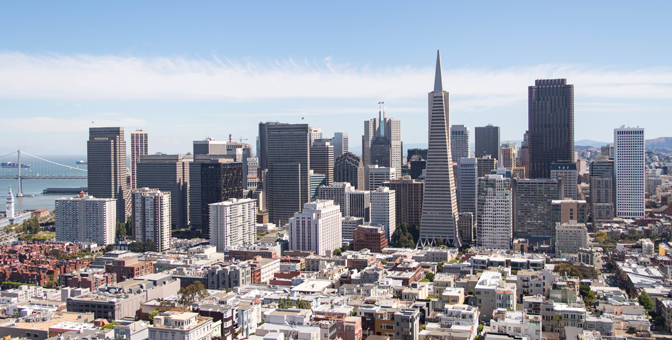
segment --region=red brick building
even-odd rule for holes
[[[364,225],[356,227],[353,233],[353,243],[355,252],[364,249],[368,249],[372,252],[377,253],[381,253],[384,248],[388,247],[388,242],[383,229],[376,226],[362,226]]]
[[[152,273],[154,272],[153,263],[150,261],[139,261],[137,257],[126,258],[113,260],[112,263],[106,265],[106,273],[115,273],[118,282],[122,282],[128,279]]]

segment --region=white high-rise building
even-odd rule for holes
[[[369,165],[366,167],[365,184],[368,191],[373,191],[380,187],[384,182],[392,180],[397,179],[399,172],[395,168],[391,167],[380,167],[377,165]]]
[[[488,175],[479,179],[478,189],[477,228],[477,238],[478,246],[494,249],[510,249],[512,237],[512,194],[510,186],[510,179],[506,178],[501,175]]]
[[[378,224],[383,225],[386,236],[390,242],[396,229],[396,201],[395,190],[390,190],[387,186],[382,186],[371,192],[370,194],[371,200],[371,224],[373,225]]]
[[[334,161],[339,157],[349,151],[349,143],[348,134],[344,132],[334,132],[334,136],[331,140],[331,143],[334,147]]]
[[[437,55],[434,90],[428,94],[428,122],[429,126],[428,143],[428,151],[419,244],[423,245],[437,245],[441,242],[453,247],[460,247],[462,243],[457,228],[458,213],[455,183],[453,171],[450,141],[450,126],[449,93],[443,90],[440,52],[437,51]]]
[[[8,194],[6,198],[6,216],[8,219],[12,219],[15,215],[14,206],[14,197],[11,188],[11,184],[9,187]]]
[[[132,198],[133,210],[133,236],[136,241],[143,242],[150,240],[154,241],[156,245],[156,250],[160,252],[170,250],[171,242],[171,227],[172,223],[171,204],[171,192],[163,192],[157,189],[141,188],[133,191]]]
[[[568,223],[560,224],[562,223],[556,222],[555,230],[556,228],[555,250],[556,254],[575,254],[579,252],[579,249],[587,247],[587,240],[588,236],[587,229],[584,223],[578,223],[574,220],[570,220]]]
[[[310,136],[310,146],[312,146],[315,140],[322,139],[322,132],[321,128],[317,127],[310,127],[309,138]]]
[[[148,132],[141,130],[137,130],[130,133],[131,141],[131,188],[132,190],[137,188],[137,164],[140,160],[140,157],[144,155],[148,155]]]
[[[252,199],[242,199],[230,198],[229,200],[217,203],[209,204],[210,214],[210,244],[215,245],[218,252],[223,252],[228,246],[249,245],[255,243],[256,233],[255,225],[256,221],[256,200]]]
[[[457,162],[461,158],[468,158],[470,153],[470,133],[468,128],[464,125],[452,125],[450,129],[450,138],[451,150],[452,158],[453,162]]]
[[[471,212],[475,217],[477,209],[478,177],[477,162],[477,158],[460,158],[457,162],[457,197],[458,211],[461,213]]]
[[[77,242],[89,242],[104,246],[115,242],[116,215],[117,199],[113,198],[96,198],[86,195],[82,192],[77,196],[70,198],[64,198],[55,200],[55,217],[56,241]]]
[[[303,211],[295,213],[293,218],[289,218],[289,246],[290,250],[314,251],[318,255],[324,256],[331,255],[334,250],[341,247],[342,243],[342,224],[340,207],[330,200],[319,200],[304,204]]]
[[[333,200],[335,205],[336,204],[340,206],[341,213],[344,218],[350,216],[349,207],[349,195],[346,193],[355,191],[355,189],[350,183],[346,182],[336,182],[331,185],[319,187],[319,191],[318,195],[320,200]]]
[[[645,170],[645,149],[644,128],[627,128],[623,126],[614,130],[614,162],[616,185],[616,216],[624,218],[641,218],[645,216],[645,191],[646,187]]]
[[[383,166],[395,168],[399,173],[403,164],[402,159],[401,132],[401,121],[390,118],[386,118],[384,107],[379,112],[379,117],[368,120],[364,122],[364,134],[362,137],[362,158],[365,166],[377,164]]]

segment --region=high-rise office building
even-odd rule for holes
[[[524,170],[524,176],[520,178],[529,178],[530,172],[530,160],[529,147],[528,132],[526,131],[523,137],[524,137],[520,147],[519,158],[520,165]]]
[[[515,239],[522,238],[527,239],[529,246],[552,245],[551,238],[552,240],[553,229],[555,225],[551,223],[551,207],[554,200],[562,199],[563,186],[562,180],[554,179],[517,179],[513,181],[513,236]]]
[[[124,137],[124,129],[120,127],[89,128],[89,139],[87,143],[88,179],[88,195],[98,198],[112,198],[117,200],[116,209],[116,219],[121,222],[126,222],[126,218],[130,212],[130,192],[127,182],[127,176],[126,143]]]
[[[469,245],[474,244],[475,238],[474,223],[475,225],[475,217],[473,213],[469,212],[460,212],[458,222],[458,231],[461,237],[464,244]]]
[[[326,175],[322,174],[317,174],[312,170],[311,169],[309,174],[310,178],[310,201],[318,200],[319,196],[319,190],[321,187],[326,185]]]
[[[612,172],[606,172],[599,175],[590,175],[590,185],[591,213],[593,221],[606,220],[614,219],[614,202],[613,200],[615,188]]]
[[[560,200],[555,200],[551,202],[551,216],[552,236],[551,245],[555,246],[557,238],[556,231],[556,227],[559,223],[561,225],[573,221],[579,223],[586,223],[588,214],[588,203],[584,200],[580,200],[562,199]]]
[[[419,156],[420,155],[416,155],[412,156],[408,163],[410,163],[410,168],[409,175],[410,175],[412,179],[417,179],[421,177],[427,165],[427,161]]]
[[[351,217],[357,217],[364,218],[364,222],[369,222],[371,214],[371,191],[364,191],[358,190],[356,191],[350,191],[346,192],[347,197],[346,199],[349,205],[348,210]]]
[[[487,175],[491,174],[492,171],[497,169],[498,164],[498,160],[488,155],[477,158],[477,174],[479,178],[483,177]]]
[[[365,169],[361,158],[350,152],[347,152],[336,159],[334,166],[334,182],[347,182],[349,183],[358,190],[364,190],[366,181],[365,178]]]
[[[458,160],[456,179],[457,177],[457,197],[458,211],[461,213],[471,212],[475,217],[477,211],[478,175],[478,166],[476,158],[462,158]]]
[[[310,137],[310,145],[312,145],[315,140],[317,140],[322,139],[322,135],[323,136],[321,128],[317,127],[310,127],[310,133],[309,131]]]
[[[366,167],[366,189],[370,191],[374,191],[379,187],[385,182],[390,180],[397,179],[399,173],[395,168],[389,167],[380,167],[377,165],[370,165]]]
[[[404,176],[403,178],[389,181],[382,184],[387,187],[388,187],[395,192],[395,196],[396,224],[406,224],[419,227],[420,225],[422,213],[422,205],[424,189],[424,182],[416,179],[411,179],[410,176]]]
[[[551,178],[556,179],[561,177],[563,178],[564,192],[564,198],[578,199],[578,172],[576,163],[569,161],[559,161],[551,163]]]
[[[64,198],[55,200],[55,219],[56,241],[73,242],[92,242],[102,246],[114,244],[115,239],[116,217],[117,208],[116,207],[117,199],[111,198],[96,198],[86,195],[82,192],[77,196],[69,198]]]
[[[235,198],[239,199],[243,198],[243,167],[241,162],[229,162],[225,160],[212,160],[209,162],[200,163],[201,203],[201,230],[204,238],[210,238],[210,216],[209,218],[210,209],[209,205],[213,203],[223,202],[231,198]]]
[[[148,133],[141,130],[137,130],[130,133],[131,141],[131,190],[138,188],[137,183],[137,164],[140,160],[141,156],[148,155]]]
[[[345,182],[337,182],[330,185],[320,187],[318,196],[320,200],[332,200],[334,204],[339,206],[342,216],[346,217],[350,216],[349,211],[348,192],[356,191],[349,183]]]
[[[334,132],[334,136],[331,140],[331,143],[334,147],[334,161],[341,156],[349,152],[349,143],[348,134],[344,132]]]
[[[293,213],[294,217],[290,218],[288,222],[289,226],[289,246],[290,250],[314,251],[316,255],[324,256],[331,255],[334,250],[341,247],[342,243],[341,215],[339,207],[329,200],[319,200],[304,204],[302,212]]]
[[[364,218],[360,217],[354,217],[342,217],[342,238],[345,240],[353,240],[354,236],[354,230],[359,226],[365,224]]]
[[[485,155],[490,155],[491,158],[499,160],[500,136],[500,127],[489,124],[484,127],[475,127],[475,157],[479,158]]]
[[[556,254],[577,254],[581,248],[586,248],[588,235],[586,225],[582,223],[578,223],[574,221],[572,221],[563,224],[557,223],[555,227],[556,231],[556,235],[555,250]]]
[[[321,174],[325,175],[325,185],[331,185],[334,181],[333,177],[334,165],[334,149],[329,140],[320,139],[313,142],[310,148],[310,169],[314,171],[315,174]]]
[[[181,228],[189,226],[189,165],[192,158],[186,158],[180,155],[147,155],[141,157],[137,165],[137,185],[142,188],[145,187],[158,189],[163,192],[170,192],[171,196],[171,220],[173,228]]]
[[[264,191],[270,222],[282,225],[296,212],[301,210],[304,204],[310,200],[310,148],[311,142],[310,138],[311,130],[307,124],[283,124],[275,122],[269,122],[259,124],[260,147],[259,156],[261,169],[267,171],[266,178],[262,178],[264,185]]]
[[[209,139],[204,141],[194,141],[194,151],[196,152],[189,163],[189,193],[188,197],[189,213],[189,221],[191,226],[203,228],[203,220],[202,212],[204,208],[202,201],[202,171],[201,167],[202,163],[219,162],[236,162],[236,155],[226,155],[226,143],[220,142]],[[209,154],[203,152],[216,152]],[[188,155],[184,157],[188,160]]]
[[[501,156],[501,163],[504,168],[508,170],[513,170],[515,166],[516,160],[516,148],[514,145],[513,147],[509,145],[505,146],[503,145],[500,150]]]
[[[397,224],[396,221],[396,204],[395,191],[388,188],[388,187],[382,186],[376,190],[371,192],[370,196],[371,198],[371,224],[382,224],[386,234],[386,238],[391,241]]]
[[[468,158],[470,153],[470,133],[468,128],[464,125],[451,125],[450,130],[451,137],[450,138],[451,150],[452,158],[453,162],[457,162],[461,158]]]
[[[614,130],[614,150],[615,154],[614,161],[616,188],[616,216],[624,218],[643,218],[645,215],[645,164],[646,166],[644,128],[627,128],[623,126]]]
[[[160,252],[170,250],[171,244],[171,193],[144,187],[133,191],[132,195],[133,217],[133,238],[139,242],[145,242],[152,240],[156,245],[156,251]]]
[[[231,246],[252,245],[256,239],[256,231],[255,227],[256,219],[256,201],[253,199],[241,199],[231,198],[225,201],[209,204],[210,244],[215,245],[218,252],[224,252],[227,248]]]
[[[423,160],[426,160],[427,159],[428,149],[412,148],[414,149],[408,149],[407,152],[407,161],[411,161],[412,157],[416,155],[420,156]]]
[[[551,163],[559,161],[574,161],[574,86],[567,83],[566,79],[546,79],[535,81],[535,85],[528,88],[528,134],[530,161],[530,167],[529,178],[550,178]]]
[[[510,249],[512,238],[512,196],[510,186],[510,179],[505,178],[501,175],[488,175],[479,179],[478,186],[477,232],[478,236],[477,241],[479,246],[494,249]]]
[[[377,165],[395,168],[397,172],[401,172],[402,161],[401,124],[399,120],[385,117],[384,109],[379,111],[379,117],[364,122],[364,134],[362,137],[362,157],[365,166],[370,165]]]
[[[440,52],[437,52],[437,58],[435,76],[434,90],[428,94],[428,120],[429,128],[427,164],[420,233],[419,245],[437,245],[441,241],[450,246],[459,247],[461,243],[457,227],[458,212],[457,208],[455,184],[453,171],[449,131],[450,127],[449,93],[443,90]]]
[[[217,141],[211,138],[207,138],[203,140],[197,140],[193,141],[193,155],[227,155],[227,142],[223,141]]]

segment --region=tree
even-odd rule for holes
[[[425,275],[425,278],[429,280],[429,282],[433,282],[435,277],[435,273],[429,272]]]
[[[479,324],[478,327],[478,334],[480,334],[483,330],[483,324]]]
[[[420,282],[430,282],[430,280],[426,278],[422,278],[424,279],[420,280]]]
[[[150,239],[145,242],[144,251],[157,251],[157,246],[155,242],[152,240]]]
[[[44,286],[46,288],[54,288],[59,286],[58,282],[53,280],[49,280]]]
[[[445,265],[446,261],[440,261],[437,267],[438,272],[442,272],[443,266]]]
[[[109,252],[114,250],[115,249],[114,245],[110,244],[106,246],[105,251],[105,252]]]
[[[602,244],[607,240],[608,236],[605,231],[597,231],[594,235],[595,238],[598,243]]]
[[[576,276],[580,278],[581,279],[583,279],[583,274],[577,269],[572,265],[568,263],[563,263],[556,265],[554,271],[555,272],[559,273],[561,275]]]
[[[381,260],[381,264],[385,265],[389,262],[387,260],[383,259]]]
[[[150,313],[149,313],[148,317],[150,324],[152,324],[153,326],[154,318],[157,314],[158,316],[158,310],[155,310]]]
[[[126,226],[124,223],[117,221],[116,224],[115,233],[117,238],[124,237],[127,235],[126,232]]]
[[[558,327],[558,328],[562,327],[563,321],[563,316],[559,314],[557,316],[556,314],[555,320],[556,324]]]
[[[341,249],[337,248],[338,249],[334,249],[333,254],[335,256],[341,256],[342,252]]]
[[[195,300],[201,300],[207,298],[209,294],[206,289],[200,281],[197,281],[192,284],[182,289],[178,292],[179,298],[178,302],[184,306],[188,307],[190,310]]]
[[[650,310],[653,309],[654,305],[653,301],[648,295],[646,292],[642,292],[639,297],[638,300],[640,305],[643,306],[646,310]]]
[[[415,240],[413,235],[409,232],[407,223],[403,223],[398,225],[393,234],[392,239],[393,243],[396,247],[407,248],[415,248]]]
[[[164,300],[163,302],[162,300],[157,310],[159,312],[163,312],[170,311],[170,310],[173,306],[173,305],[170,301]]]
[[[114,329],[114,326],[120,324],[117,322],[111,322],[113,323],[109,323],[101,327],[100,330],[109,330]]]

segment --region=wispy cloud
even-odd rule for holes
[[[433,69],[408,67],[376,68],[369,65],[358,67],[347,64],[338,64],[330,57],[314,62],[289,59],[275,62],[237,62],[214,56],[210,59],[162,58],[145,58],[126,56],[108,56],[44,54],[40,55],[6,52],[0,54],[0,98],[43,98],[60,100],[115,99],[253,101],[257,99],[290,98],[387,98],[391,99],[422,98],[432,85]],[[506,105],[526,100],[526,88],[537,78],[566,78],[577,87],[577,92],[584,98],[672,99],[672,68],[651,68],[628,70],[606,67],[598,68],[581,65],[543,65],[497,69],[472,68],[450,69],[448,65],[444,65],[445,86],[452,94],[453,99],[466,111]]]
[[[60,118],[46,117],[16,118],[0,118],[0,125],[7,129],[7,131],[39,133],[48,132],[86,132],[90,127],[113,126],[141,126],[145,124],[145,121],[141,119],[122,117],[115,119],[103,118],[97,119],[95,114],[93,118],[89,117]],[[105,115],[97,116],[104,117]]]

